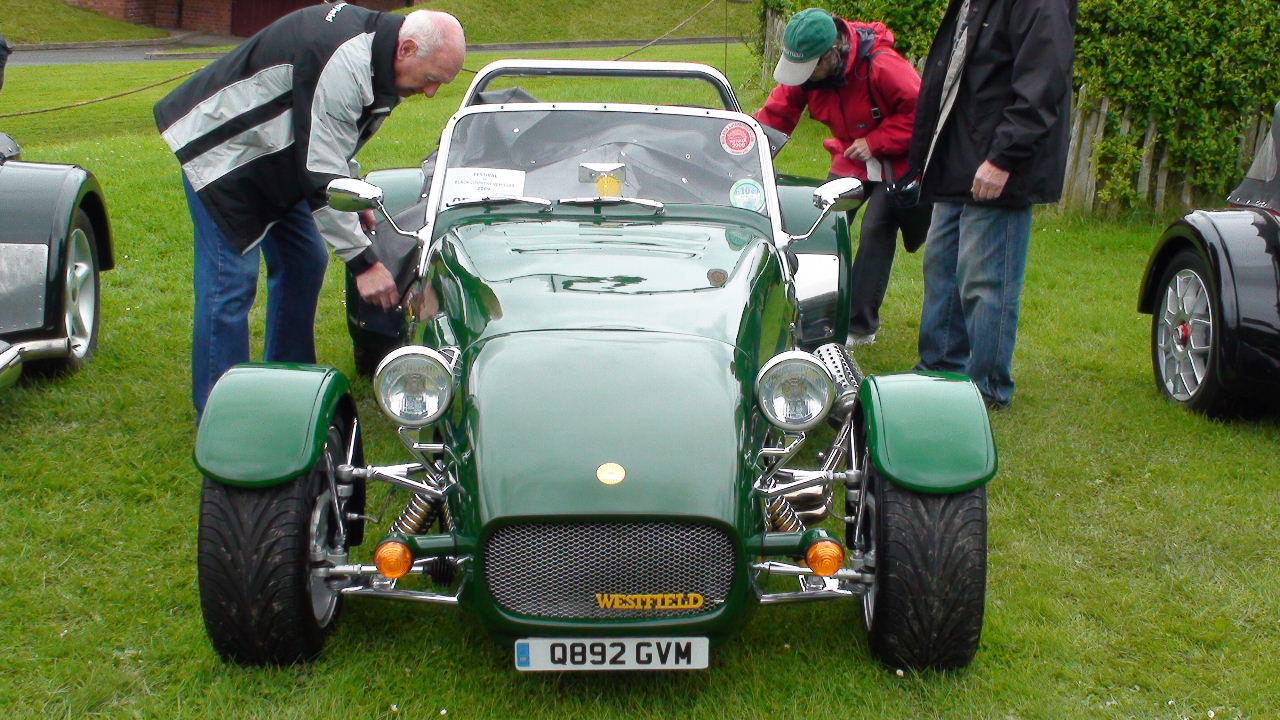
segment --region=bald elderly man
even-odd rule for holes
[[[247,40],[233,52],[202,69],[155,105],[154,114],[160,132],[179,160],[195,235],[192,395],[198,418],[215,381],[232,366],[249,360],[248,314],[254,300],[261,253],[267,265],[268,291],[264,360],[315,363],[314,318],[328,259],[326,242],[352,273],[363,299],[387,309],[400,302],[395,281],[378,259],[361,227],[372,224],[372,216],[340,213],[326,206],[325,188],[331,180],[351,175],[351,160],[402,98],[417,94],[432,96],[459,73],[465,57],[464,31],[454,17],[442,12],[418,11],[402,16],[341,3],[308,7],[286,15]]]

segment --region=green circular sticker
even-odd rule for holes
[[[739,228],[729,228],[725,230],[725,238],[728,245],[735,250],[740,250],[748,245],[757,236],[753,233]]]
[[[764,188],[758,181],[743,178],[739,180],[732,185],[730,192],[730,202],[732,206],[757,212],[764,208],[765,204]]]

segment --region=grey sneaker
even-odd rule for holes
[[[876,339],[876,333],[872,333],[864,335],[852,333],[847,334],[846,346],[850,348],[862,346],[868,346],[874,344]]]

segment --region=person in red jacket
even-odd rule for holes
[[[827,126],[834,136],[822,144],[833,155],[829,178],[856,177],[867,186],[867,197],[853,269],[849,345],[871,344],[880,325],[879,310],[889,281],[898,230],[886,202],[886,180],[905,173],[921,79],[913,66],[894,49],[894,35],[884,24],[847,21],[816,7],[798,12],[787,25],[783,39],[783,52],[773,75],[778,84],[754,117],[762,124],[791,135],[806,107],[812,117]]]

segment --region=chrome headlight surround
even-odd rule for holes
[[[420,428],[435,422],[445,413],[450,404],[454,389],[452,363],[436,350],[423,346],[412,345],[399,348],[388,354],[379,365],[374,375],[373,388],[379,405],[385,414],[402,427]]]
[[[815,427],[825,419],[833,404],[835,393],[834,381],[825,366],[811,354],[797,349],[778,354],[765,363],[756,378],[755,387],[758,406],[770,423],[785,431],[806,431]]]

